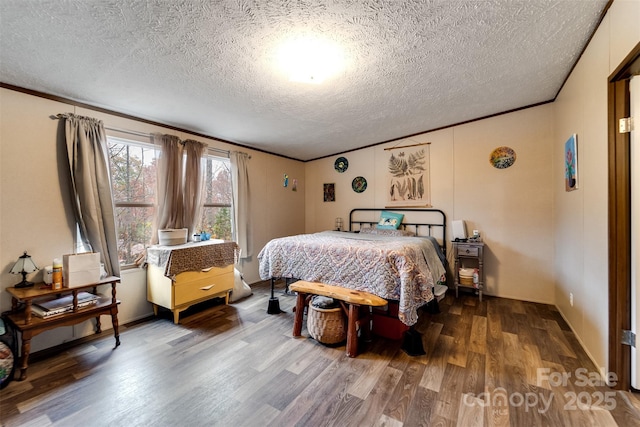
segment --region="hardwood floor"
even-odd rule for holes
[[[305,324],[302,338],[291,338],[295,296],[279,295],[282,315],[267,315],[268,287],[254,286],[254,295],[234,305],[201,305],[184,313],[181,325],[173,325],[170,312],[162,312],[160,318],[121,327],[121,346],[113,350],[114,340],[111,331],[30,364],[27,381],[13,382],[0,393],[0,419],[3,426],[267,426],[586,426],[640,426],[640,402],[634,394],[616,392],[605,386],[588,384],[597,371],[558,312],[552,306],[488,297],[481,303],[472,295],[464,294],[458,299],[448,294],[438,315],[422,313],[418,326],[427,355],[412,358],[401,350],[401,342],[377,337],[363,346],[358,358],[347,358],[344,346],[326,347],[307,337]]]

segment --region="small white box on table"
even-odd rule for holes
[[[99,282],[100,278],[100,253],[83,253],[79,254],[71,254],[63,255],[63,283],[64,287],[69,288],[77,287]]]

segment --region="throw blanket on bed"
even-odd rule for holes
[[[293,278],[315,282],[319,282],[372,293],[386,299],[399,300],[399,319],[408,326],[417,323],[417,309],[433,299],[432,287],[446,273],[430,240],[417,237],[395,237],[328,231],[318,233],[293,236],[271,240],[261,251],[258,256],[260,277],[264,280],[271,278]]]

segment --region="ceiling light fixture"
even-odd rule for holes
[[[309,37],[301,37],[284,42],[278,52],[278,62],[291,81],[306,83],[320,84],[326,79],[335,75],[344,68],[344,55],[341,47],[336,43],[329,40]]]

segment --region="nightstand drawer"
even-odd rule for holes
[[[460,256],[470,256],[477,257],[479,254],[479,249],[480,248],[476,247],[458,246],[457,251],[457,255]]]
[[[196,281],[207,280],[219,275],[233,273],[234,269],[234,265],[229,265],[224,267],[213,267],[201,270],[202,271],[187,271],[177,274],[175,278],[175,284],[179,285]]]
[[[219,275],[212,278],[205,278],[186,283],[178,284],[174,285],[174,300],[175,306],[179,306],[188,303],[211,297],[226,291],[230,291],[233,287],[234,281],[234,275],[232,271],[231,273]]]

